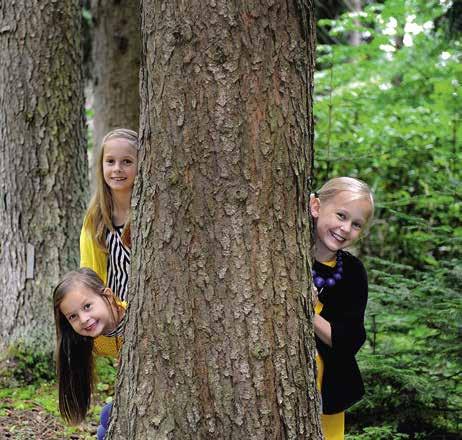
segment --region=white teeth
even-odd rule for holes
[[[345,241],[345,238],[344,238],[340,236],[335,233],[331,232],[333,233],[331,233],[333,237],[337,240],[342,242]]]

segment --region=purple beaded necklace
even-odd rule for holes
[[[325,278],[320,275],[314,270],[312,270],[312,275],[314,284],[318,290],[319,290],[325,287],[333,287],[336,283],[342,279],[343,273],[343,266],[342,253],[337,251],[336,258],[336,264],[334,267],[335,270],[331,277]]]

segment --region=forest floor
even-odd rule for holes
[[[71,429],[63,424],[58,417],[51,414],[45,409],[39,405],[32,402],[24,402],[31,408],[23,409],[15,408],[15,402],[11,399],[7,398],[2,401],[2,415],[0,415],[0,439],[5,440],[85,440],[95,439],[97,426],[95,422],[86,423],[76,428]]]
[[[59,414],[58,403],[58,393],[56,381],[52,376],[45,379],[34,377],[41,371],[53,371],[55,366],[33,362],[33,368],[24,368],[24,359],[20,361],[0,356],[0,440],[96,440],[96,434],[101,408],[114,393],[115,371],[114,361],[106,358],[99,358],[96,363],[98,380],[92,401],[92,405],[84,423],[77,426],[68,426]]]

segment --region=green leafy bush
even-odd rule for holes
[[[20,344],[18,344],[13,347],[11,347],[0,355],[0,385],[7,387],[8,386],[26,385],[40,382],[53,380],[55,377],[55,366],[53,357],[53,353],[46,353],[38,351],[34,351]]]
[[[444,3],[437,1],[420,1],[390,0],[380,4],[370,4],[360,15],[346,14],[338,20],[324,20],[319,24],[329,26],[331,33],[336,34],[355,29],[363,34],[364,44],[352,46],[344,44],[318,46],[319,70],[315,77],[316,152],[315,157],[316,180],[319,184],[334,175],[357,175],[371,184],[377,195],[378,219],[364,248],[368,253],[389,259],[423,267],[434,265],[442,258],[461,257],[462,234],[460,224],[462,205],[461,191],[462,163],[461,85],[462,81],[462,46],[460,41],[447,39],[443,30],[436,28],[435,22],[445,11]]]
[[[408,435],[397,432],[395,427],[387,425],[376,427],[368,427],[363,430],[363,432],[354,434],[346,435],[346,440],[390,440],[409,439]]]

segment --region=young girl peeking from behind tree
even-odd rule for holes
[[[93,270],[86,268],[81,268],[65,275],[55,289],[53,294],[54,314],[57,338],[56,357],[59,394],[59,405],[60,413],[66,421],[75,424],[79,423],[84,420],[90,406],[92,393],[94,385],[94,355],[99,353],[95,343],[97,337],[115,340],[116,351],[103,353],[107,355],[117,356],[122,344],[122,335],[126,305],[116,297],[110,288],[106,287],[101,279]]]
[[[130,237],[130,205],[132,192],[137,171],[138,149],[138,140],[137,133],[131,130],[120,128],[110,132],[103,138],[96,166],[96,188],[84,220],[80,238],[81,267],[87,267],[92,268],[115,294],[122,300],[127,300],[131,242]]]
[[[310,196],[310,211],[315,224],[313,277],[314,291],[313,299],[315,308],[314,325],[317,351],[318,387],[321,391],[322,403],[322,426],[326,440],[335,440],[344,439],[344,411],[362,398],[365,390],[355,356],[365,341],[364,317],[368,294],[367,274],[360,260],[345,250],[360,238],[373,218],[374,202],[372,193],[367,184],[357,179],[348,177],[340,177],[329,180],[316,194]]]
[[[103,281],[120,300],[126,301],[127,297],[130,268],[130,250],[131,246],[130,225],[130,213],[131,197],[136,176],[139,146],[137,133],[128,129],[120,128],[111,131],[103,138],[100,149],[96,167],[96,188],[84,220],[80,238],[80,245],[81,267],[88,267],[94,270]],[[114,344],[114,339],[99,336],[95,341],[96,352],[100,354],[107,354],[117,350]],[[104,439],[112,404],[108,404],[102,410],[98,432],[98,439]]]

